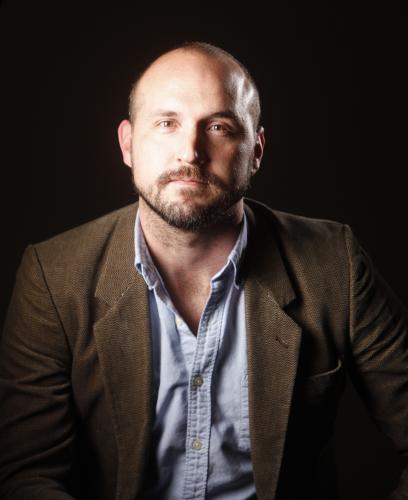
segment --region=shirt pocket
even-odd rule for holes
[[[240,391],[241,391],[240,398],[240,413],[239,436],[239,440],[238,447],[241,451],[246,452],[250,452],[250,442],[249,419],[248,389],[248,374],[246,370],[242,377]]]

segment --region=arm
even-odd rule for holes
[[[383,280],[375,271],[369,258],[354,239],[350,230],[346,225],[346,243],[349,255],[350,277],[350,355],[349,363],[352,380],[372,416],[380,428],[393,442],[398,452],[403,458],[406,464],[397,487],[389,500],[399,500],[408,499],[408,425],[408,313]]]
[[[69,369],[71,356],[60,319],[41,269],[34,247],[28,247],[19,269],[0,344],[0,494],[1,499],[65,500],[72,499],[66,489],[71,466],[74,431]]]

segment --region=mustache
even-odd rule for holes
[[[167,184],[172,181],[184,179],[188,179],[194,181],[201,182],[207,184],[212,184],[218,187],[223,188],[225,187],[223,182],[219,178],[213,174],[203,171],[200,168],[192,166],[183,166],[178,169],[173,171],[165,172],[160,175],[157,181],[158,186],[162,188]]]

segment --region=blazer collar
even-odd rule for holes
[[[296,294],[293,288],[281,251],[273,213],[269,208],[262,204],[246,198],[245,209],[249,226],[249,241],[246,258],[243,263],[242,278],[245,280],[249,275],[252,280],[256,280],[263,291],[268,295],[282,308],[288,305],[296,298]],[[257,212],[255,216],[254,208]]]
[[[134,232],[134,227],[138,204],[136,203],[126,208],[124,213],[117,219],[116,223],[108,237],[104,257],[100,267],[101,269],[95,293],[95,296],[111,306],[117,302],[126,292],[132,285],[136,285],[139,280],[139,276],[134,266],[134,241],[132,236]]]
[[[270,209],[257,202],[247,199],[245,205],[245,212],[247,216],[249,235],[249,240],[245,256],[242,260],[242,268],[239,273],[241,279],[245,280],[249,272],[252,279],[256,279],[259,285],[268,295],[272,295],[274,301],[283,308],[296,298],[280,249],[275,227],[266,221],[265,217],[260,214],[255,215],[253,208],[261,207],[271,215]],[[124,216],[119,218],[108,240],[107,250],[101,270],[96,289],[95,296],[104,300],[107,304],[112,305],[123,296],[130,287],[141,281],[141,277],[134,267],[135,253],[133,236],[138,203],[136,203],[127,208]]]

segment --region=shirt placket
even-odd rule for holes
[[[214,366],[220,343],[222,324],[223,310],[224,306],[220,304],[220,296],[222,292],[223,284],[221,280],[211,282],[211,293],[201,318],[197,334],[197,345],[189,380],[188,395],[188,411],[186,441],[186,463],[183,493],[183,500],[204,500],[206,491],[208,471],[209,449],[211,426],[211,385]]]

